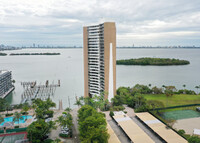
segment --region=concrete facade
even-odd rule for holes
[[[84,97],[91,97],[95,95],[99,96],[100,95],[104,95],[105,99],[109,99],[113,98],[116,92],[116,30],[115,23],[113,22],[105,22],[105,23],[97,25],[85,27],[83,29],[83,34],[84,56]]]
[[[2,70],[0,72],[0,98],[3,98],[7,96],[14,88],[14,86],[12,84],[12,76],[10,71]]]

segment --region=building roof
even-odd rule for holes
[[[141,120],[148,126],[163,139],[167,142],[170,143],[187,143],[187,141],[182,137],[175,132],[171,129],[167,127],[164,123],[161,122],[156,118],[149,113],[148,112],[144,112],[142,113],[136,113],[136,116]]]
[[[133,121],[129,116],[125,114],[121,111],[119,112],[114,112],[114,116],[113,117],[115,120],[120,126],[131,140],[132,142],[137,143],[152,143],[154,142],[140,127],[134,122]]]
[[[0,70],[0,75],[4,74],[5,73],[10,71],[4,70]]]
[[[112,129],[110,125],[109,124],[108,122],[107,125],[108,132],[110,136],[108,140],[108,143],[121,143],[115,133]]]

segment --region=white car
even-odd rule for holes
[[[69,134],[69,132],[67,131],[61,131],[62,134]]]
[[[66,125],[66,127],[61,127],[61,130],[69,131],[69,129]]]

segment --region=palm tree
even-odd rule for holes
[[[58,138],[57,138],[52,142],[55,143],[60,143],[62,141]]]
[[[4,119],[2,115],[0,115],[0,124],[4,122]]]
[[[185,89],[186,85],[185,84],[183,85],[184,91],[184,95],[185,93]]]
[[[27,105],[29,104],[24,104],[22,108],[22,111],[25,112],[25,115],[29,114],[28,113],[27,111],[31,108]],[[27,115],[26,118],[27,120]]]
[[[7,112],[8,115],[8,111],[9,111],[11,107],[9,103],[6,102],[5,107],[5,108]]]
[[[13,121],[16,122],[14,121],[18,121],[18,125],[19,125],[19,121],[23,119],[24,118],[20,115],[23,115],[19,112],[15,112],[14,115]]]
[[[168,98],[172,96],[173,96],[173,90],[169,87],[171,86],[167,86],[165,91],[166,99],[166,105],[168,108]]]
[[[82,104],[80,100],[78,98],[74,104],[75,105],[79,106],[77,107],[80,108],[78,107],[83,105]]]
[[[197,90],[197,95],[198,93],[198,88],[200,88],[200,86],[195,86],[195,87]]]
[[[65,117],[63,116],[59,116],[57,120],[55,121],[60,125],[58,126],[65,127],[66,125]]]
[[[35,115],[35,111],[37,107],[37,106],[34,102],[31,107],[33,110],[33,117]]]
[[[72,111],[72,109],[68,107],[64,110],[68,113],[71,111]]]

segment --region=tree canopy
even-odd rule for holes
[[[32,143],[42,143],[46,138],[46,134],[50,133],[51,129],[55,129],[56,128],[55,124],[56,123],[52,121],[48,122],[45,122],[45,120],[41,119],[38,120],[29,125],[27,129],[28,135],[29,136],[27,136]]]
[[[186,60],[173,59],[165,58],[154,58],[144,57],[146,58],[131,59],[121,60],[117,60],[117,64],[120,65],[155,65],[159,66],[172,65],[185,65],[190,64],[190,62]]]
[[[107,123],[106,121],[103,113],[98,112],[92,107],[88,105],[85,105],[81,107],[78,112],[78,120],[80,135],[81,142],[86,143],[107,143],[108,141],[109,135],[107,132]]]
[[[36,118],[39,119],[45,119],[53,117],[53,113],[55,113],[51,110],[50,109],[50,108],[55,107],[56,107],[56,104],[53,102],[52,101],[49,97],[46,101],[40,100],[42,99],[37,99],[33,101],[33,107],[35,108]]]

